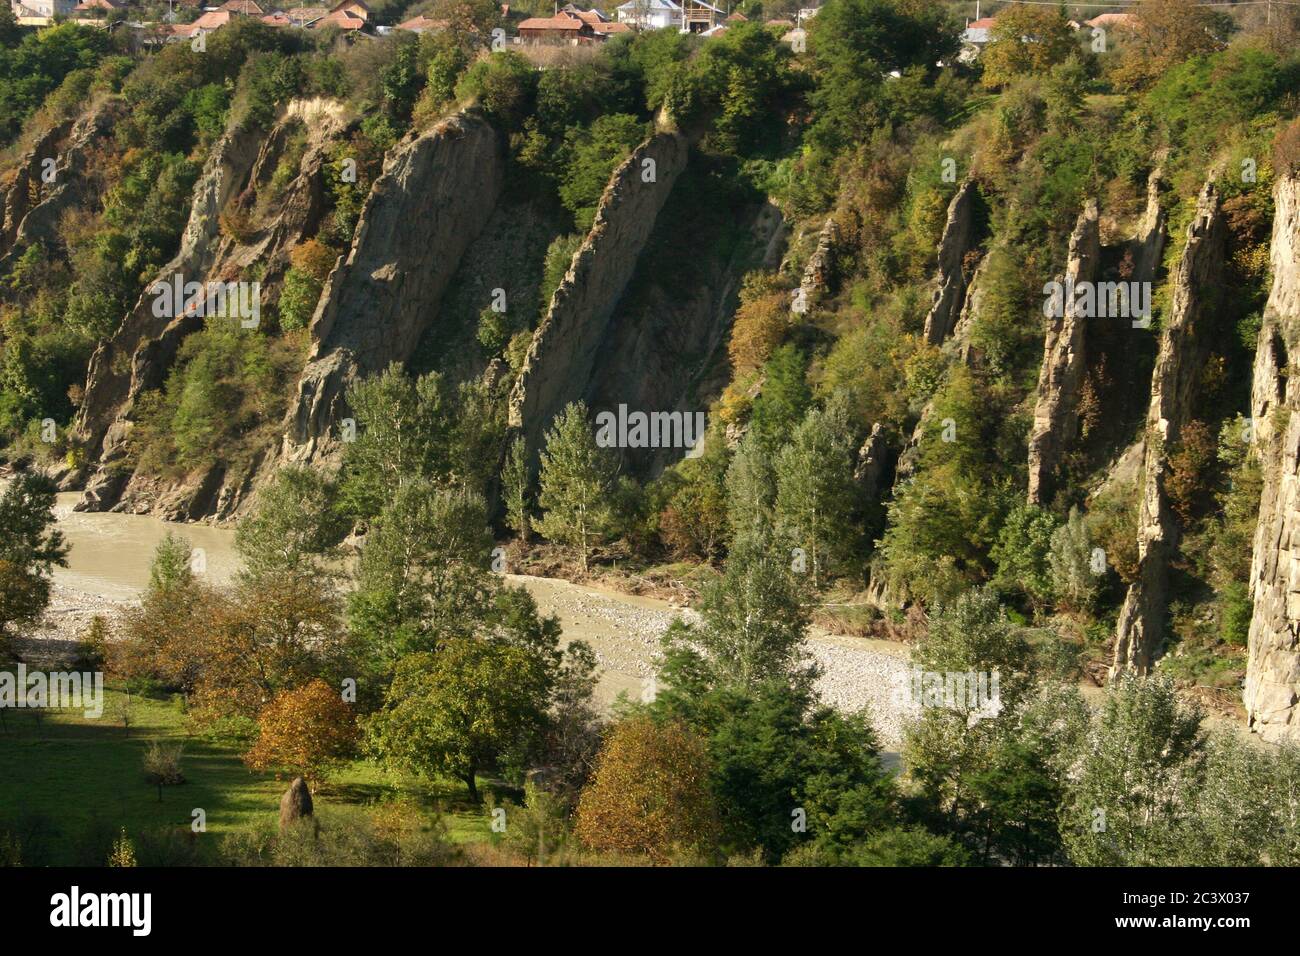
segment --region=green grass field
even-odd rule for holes
[[[286,776],[250,771],[241,760],[241,746],[188,735],[179,698],[155,699],[133,695],[130,700],[130,727],[124,727],[120,714],[126,694],[107,688],[103,717],[89,720],[79,711],[7,710],[0,725],[0,826],[19,835],[24,865],[103,865],[112,842],[124,826],[131,837],[167,829],[188,842],[194,808],[205,811],[207,832],[195,838],[195,850],[200,860],[215,861],[222,836],[276,825],[279,801],[289,782]],[[464,844],[489,839],[487,809],[473,807],[462,784],[437,784],[395,778],[368,761],[356,761],[332,776],[315,797],[316,817],[345,824],[350,815],[368,813],[375,803],[397,797],[415,804],[431,821],[441,815],[453,842]],[[184,744],[182,767],[187,782],[159,790],[144,778],[142,754],[153,739]],[[486,797],[492,788],[480,785]]]

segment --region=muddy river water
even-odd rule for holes
[[[215,584],[228,583],[239,567],[232,529],[199,524],[175,524],[148,516],[72,511],[80,494],[60,493],[56,506],[57,523],[71,545],[67,566],[54,573],[58,592],[51,613],[63,634],[74,633],[91,615],[115,604],[133,601],[147,584],[154,548],[170,530],[187,538],[193,548],[202,550],[206,579]],[[566,641],[582,638],[594,648],[601,668],[597,699],[606,708],[623,691],[634,699],[654,690],[652,681],[661,634],[683,611],[663,601],[552,579],[512,575],[509,579],[528,588],[543,613],[559,617]],[[899,703],[898,689],[908,669],[903,649],[895,645],[816,633],[809,636],[808,650],[825,671],[818,687],[826,701],[851,710],[867,707],[886,745],[896,743],[908,709]]]

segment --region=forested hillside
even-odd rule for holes
[[[813,15],[749,0],[715,33],[633,29],[573,47],[511,41],[519,25],[490,0],[441,0],[380,12],[386,23],[428,13],[440,28],[351,37],[237,17],[201,42],[142,44],[130,32],[64,22],[35,31],[0,22],[0,458],[12,480],[0,504],[23,530],[0,556],[0,640],[24,637],[44,611],[60,546],[46,520],[56,488],[82,494],[76,507],[234,526],[243,569],[230,586],[205,582],[179,537],[161,548],[141,604],[105,622],[81,646],[123,690],[181,700],[186,731],[238,750],[256,771],[291,770],[315,785],[362,766],[408,796],[451,781],[476,814],[485,784],[529,829],[491,837],[490,863],[532,858],[541,833],[557,860],[885,865],[1294,865],[1300,853],[1300,670],[1291,542],[1300,444],[1289,358],[1300,345],[1300,15],[1178,0],[1143,0],[1121,19],[1088,24],[1102,7],[986,3],[987,37],[971,40],[967,4],[912,0],[828,0]],[[600,660],[501,572],[558,576],[674,598],[694,610],[671,626],[643,694],[603,712],[591,699]],[[831,707],[804,641],[808,629],[908,645],[915,711],[891,760],[874,714]],[[405,803],[399,838],[377,831],[349,846],[243,833],[193,856],[143,840],[165,862],[449,862],[458,851]],[[642,440],[622,425],[629,412],[701,424],[702,437]],[[177,294],[189,281],[230,290],[219,310]]]

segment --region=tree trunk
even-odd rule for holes
[[[476,785],[475,773],[471,771],[463,778],[467,786],[470,797],[476,805],[481,803],[481,798]]]

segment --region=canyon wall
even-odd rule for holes
[[[357,379],[380,371],[392,363],[405,363],[426,331],[437,319],[440,301],[466,249],[488,222],[501,196],[506,166],[499,135],[477,111],[470,111],[455,116],[400,145],[390,155],[365,204],[349,253],[331,272],[311,324],[313,346],[287,415],[281,461],[310,462],[332,458],[339,449],[335,425],[344,417],[346,388]]]
[[[1140,514],[1137,535],[1139,565],[1136,579],[1129,587],[1118,617],[1112,674],[1124,671],[1147,674],[1163,641],[1167,599],[1168,565],[1178,546],[1178,527],[1164,487],[1167,455],[1190,418],[1195,388],[1209,350],[1204,324],[1213,311],[1216,293],[1223,276],[1225,227],[1217,189],[1209,182],[1202,191],[1173,282],[1171,308],[1163,319],[1160,342],[1152,378],[1141,486]]]
[[[268,288],[277,289],[292,247],[316,232],[325,208],[322,170],[330,144],[345,127],[340,106],[330,100],[296,100],[285,106],[271,130],[232,128],[215,144],[194,189],[190,215],[176,256],[157,274],[156,282],[231,282],[258,273],[263,301],[268,299]],[[161,387],[185,338],[205,325],[201,310],[156,316],[151,282],[115,334],[98,347],[90,362],[84,396],[73,431],[90,460],[81,510],[116,510],[157,513],[167,518],[190,519],[230,511],[247,490],[248,474],[229,475],[221,461],[174,480],[134,473],[130,444],[136,404],[143,392]],[[291,128],[306,130],[307,142],[295,173],[266,214],[264,222],[247,235],[233,236],[221,230],[221,215],[238,196],[251,202],[258,188],[268,185],[281,159]]]
[[[600,201],[592,227],[551,300],[545,317],[537,328],[510,399],[509,425],[523,435],[531,453],[535,454],[553,417],[571,402],[586,397],[608,327],[676,180],[687,165],[689,141],[678,133],[660,132],[647,139],[615,172]]]

